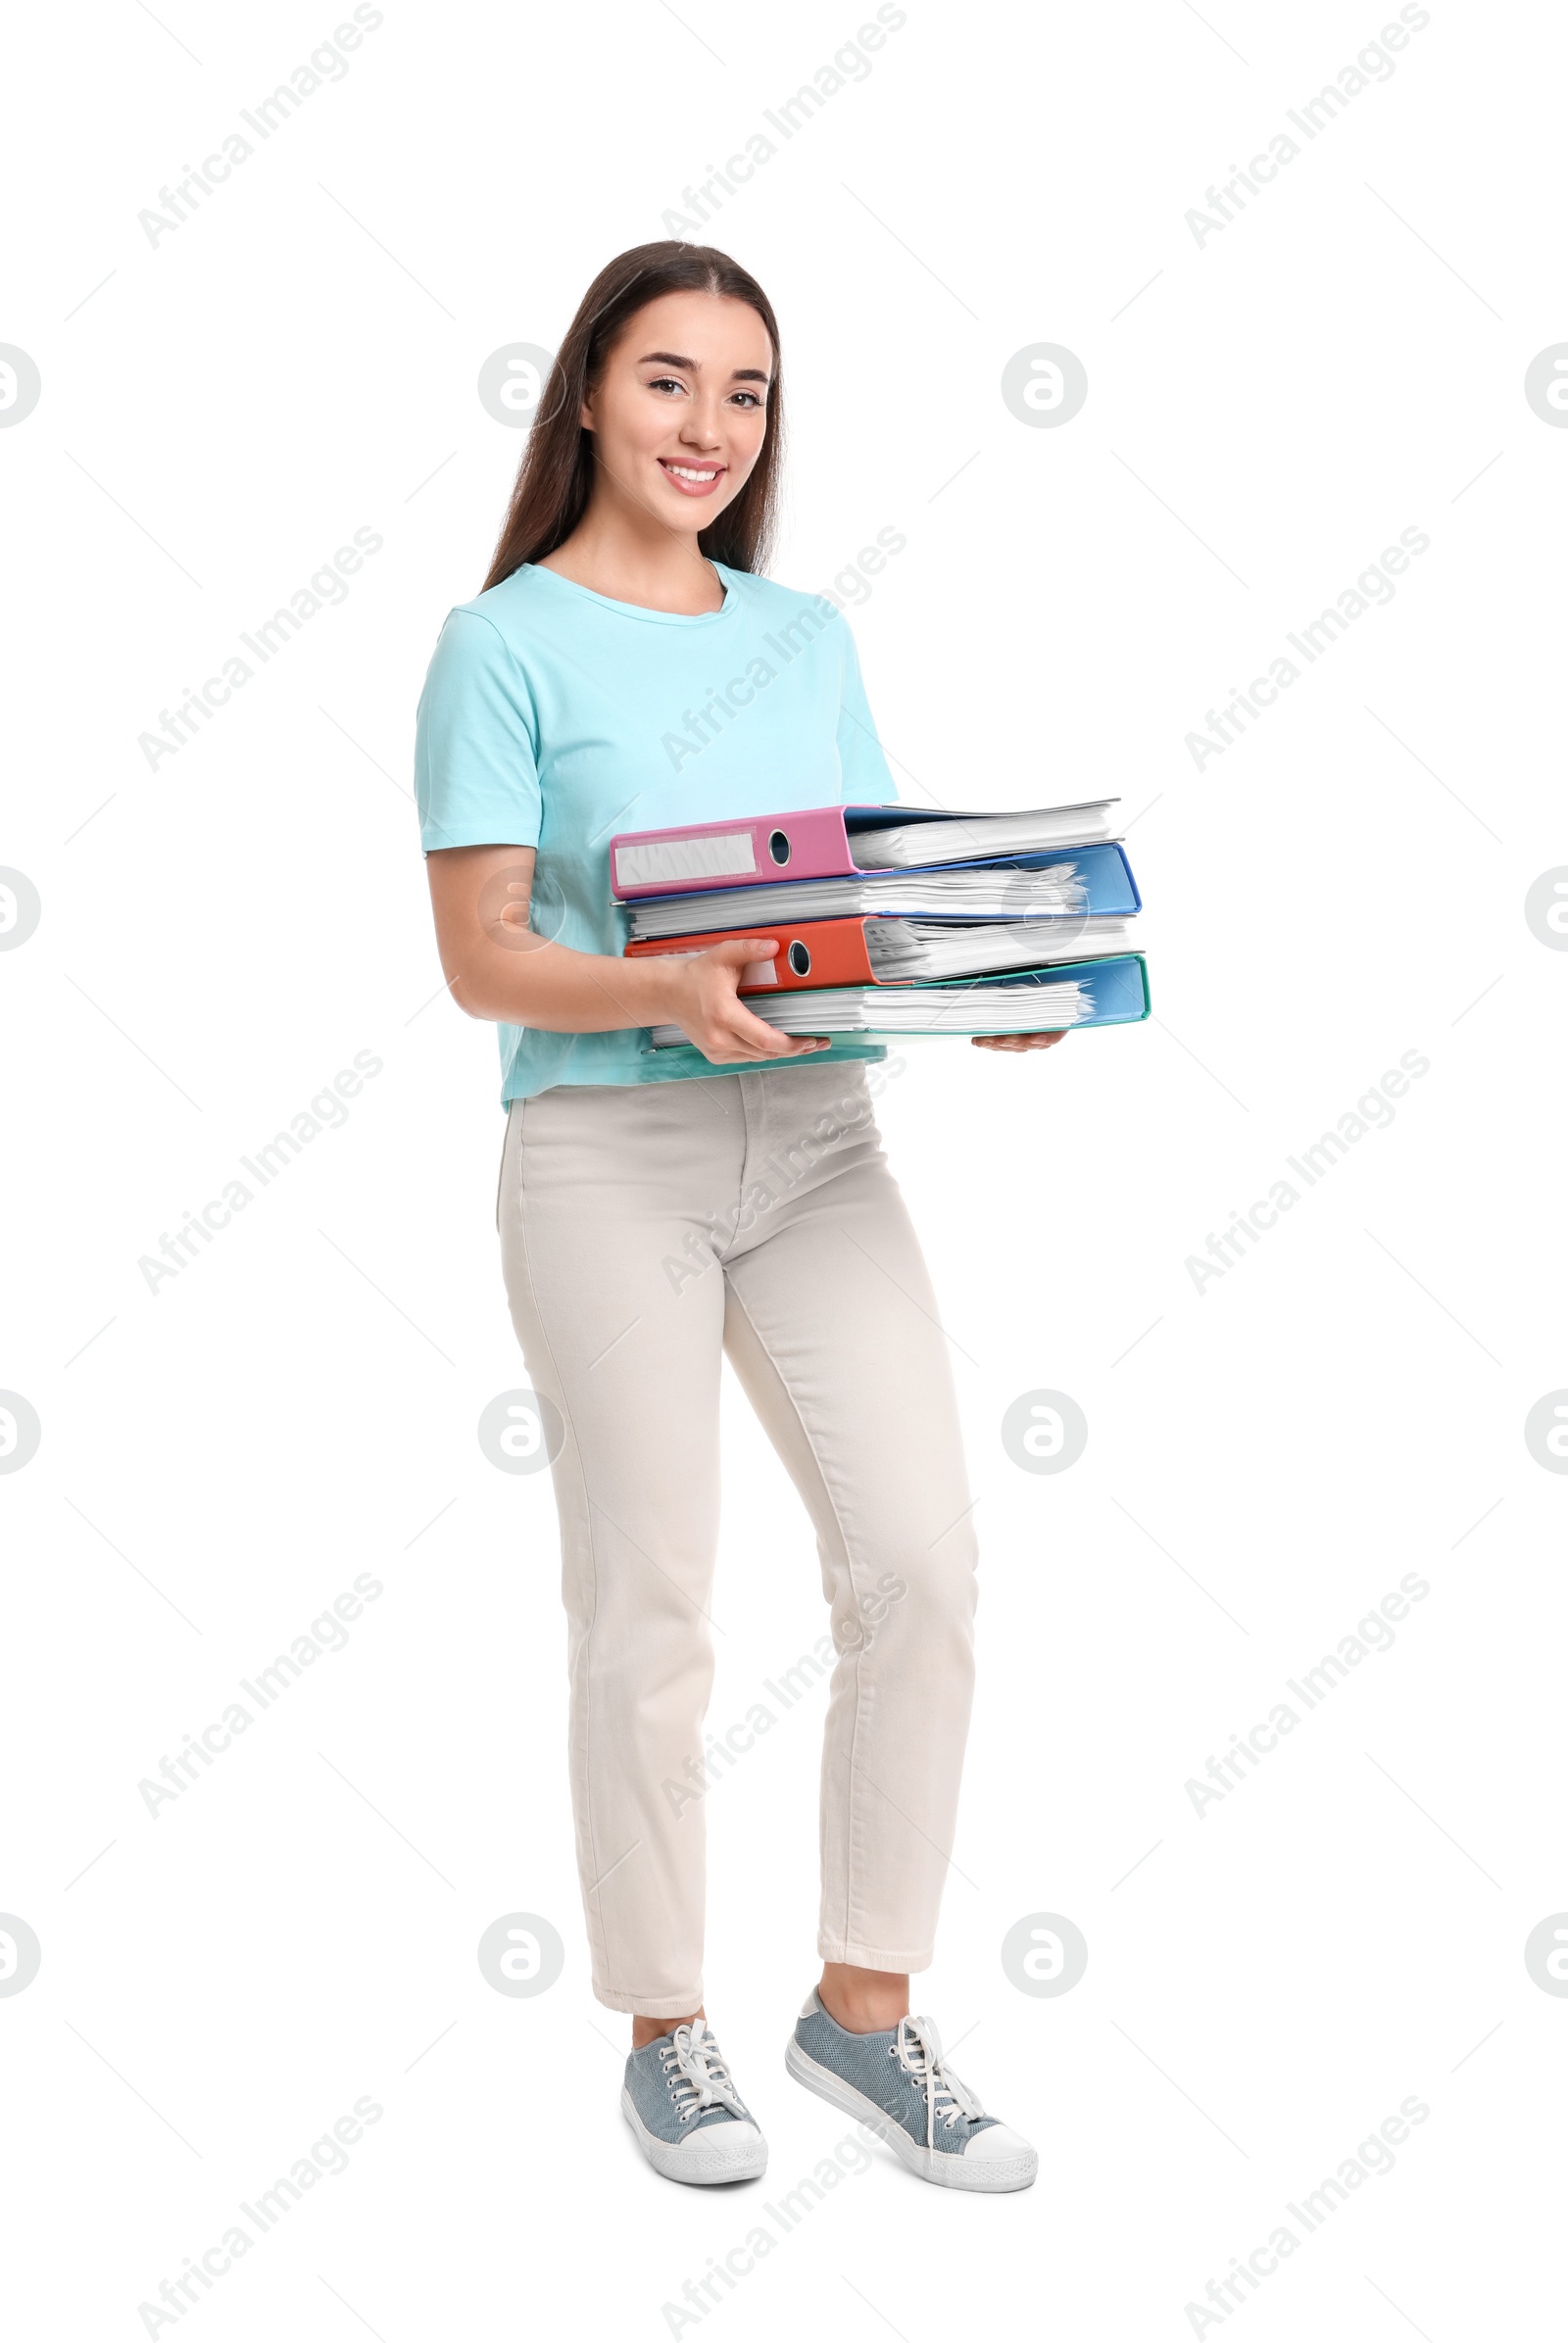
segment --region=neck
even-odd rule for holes
[[[585,516],[567,540],[541,563],[606,597],[661,610],[697,613],[719,609],[724,592],[711,564],[699,549],[696,532],[676,531],[606,487],[601,476]]]

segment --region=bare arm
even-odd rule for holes
[[[460,1007],[477,1019],[567,1033],[609,1032],[674,1022],[711,1062],[750,1062],[823,1049],[827,1042],[778,1034],[745,1007],[735,990],[745,963],[776,954],[779,941],[762,937],[726,942],[692,957],[625,958],[575,952],[537,934],[528,926],[535,850],[504,846],[478,846],[432,851],[426,860],[439,953],[449,989]]]

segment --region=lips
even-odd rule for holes
[[[681,494],[692,497],[703,497],[711,493],[728,468],[720,464],[677,463],[673,460],[658,459],[667,477]]]

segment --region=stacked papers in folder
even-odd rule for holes
[[[746,995],[760,989],[814,990],[848,984],[882,986],[956,979],[1123,953],[1134,948],[1132,922],[1118,918],[1023,919],[1004,923],[950,922],[883,917],[776,922],[778,953],[743,964],[737,988]],[[729,930],[628,945],[625,956],[691,956],[723,941],[760,936],[765,930],[754,923]]]
[[[654,893],[754,883],[788,872],[794,878],[813,879],[872,870],[956,864],[1100,842],[1114,834],[1109,817],[1116,801],[1104,800],[1016,813],[967,814],[897,805],[839,805],[614,836],[610,847],[612,893],[623,901]]]
[[[866,914],[995,921],[1084,913],[1130,916],[1141,908],[1141,899],[1123,848],[1104,843],[1069,853],[905,872],[787,880],[637,899],[626,906],[633,939],[676,936],[696,929],[769,932],[766,922]]]
[[[1142,902],[1125,851],[1112,834],[1113,798],[1012,813],[959,813],[899,805],[836,805],[620,835],[611,841],[612,889],[628,912],[628,956],[696,955],[728,939],[772,940],[779,950],[742,964],[736,981],[752,1012],[783,1034],[827,1037],[1018,1034],[1137,1021],[1150,1014],[1147,971],[1131,927]],[[680,1026],[666,1022],[649,1030],[652,1049],[692,1048]]]
[[[1074,1026],[1133,1022],[1147,1016],[1150,1002],[1143,956],[1128,954],[1102,961],[982,979],[963,985],[914,985],[892,989],[853,987],[818,989],[771,998],[748,998],[748,1009],[778,1031],[799,1036],[907,1037],[1043,1032]],[[654,1049],[691,1046],[679,1025],[663,1024],[650,1029]]]

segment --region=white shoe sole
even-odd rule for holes
[[[767,2144],[761,2137],[739,2143],[729,2150],[706,2149],[696,2152],[686,2144],[674,2145],[661,2140],[647,2129],[639,2117],[628,2090],[622,2089],[620,2109],[647,2160],[663,2176],[685,2184],[710,2185],[762,2176],[767,2166]]]
[[[966,2156],[938,2152],[915,2142],[885,2111],[840,2076],[813,2061],[792,2036],[786,2048],[786,2069],[797,2081],[835,2107],[858,2119],[864,2126],[891,2147],[906,2168],[931,2184],[971,2192],[1000,2193],[1015,2191],[1032,2185],[1038,2173],[1038,2156],[1032,2148],[1023,2156],[972,2163]]]

